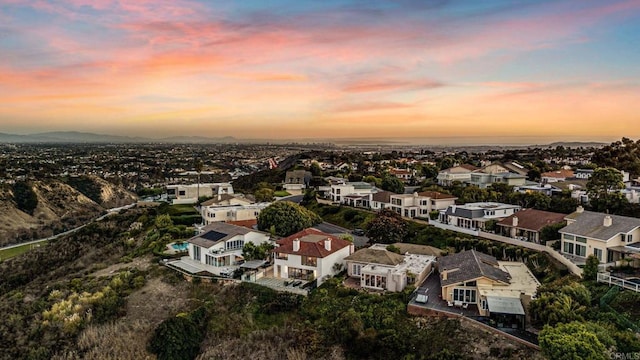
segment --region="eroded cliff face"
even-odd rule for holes
[[[95,187],[100,193],[99,202],[93,200],[74,187],[60,180],[51,180],[33,181],[29,183],[38,200],[37,205],[31,214],[19,209],[15,201],[13,191],[10,185],[0,187],[0,246],[4,246],[48,236],[80,225],[94,218],[107,209],[130,204],[136,201],[136,196],[122,188],[97,177],[87,177],[87,181],[93,182]]]

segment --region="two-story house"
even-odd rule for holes
[[[640,249],[640,219],[636,218],[586,211],[580,205],[575,212],[566,216],[567,226],[558,231],[562,236],[561,250],[562,254],[579,263],[583,263],[589,255],[594,255],[603,263],[612,264],[624,258],[629,254],[638,253]]]
[[[200,184],[185,184],[167,185],[167,198],[173,202],[173,204],[194,204],[198,202],[198,197],[213,197],[217,195],[234,194],[233,186],[229,183],[204,183]]]
[[[376,191],[375,187],[368,183],[364,182],[348,182],[341,184],[332,184],[331,187],[330,197],[333,202],[343,203],[354,206],[364,206],[355,200],[349,201],[349,195],[354,195],[361,201],[370,199],[370,196]]]
[[[479,229],[485,229],[485,225],[487,221],[494,220],[499,221],[520,211],[521,207],[517,205],[497,203],[493,202],[480,202],[476,203],[469,203],[462,205],[449,205],[447,209],[440,212],[438,222],[460,228],[476,230]]]
[[[511,172],[505,167],[502,165],[497,163],[493,163],[471,173],[468,184],[477,186],[481,188],[485,188],[495,183],[501,183],[513,186],[525,185],[526,181],[526,176],[519,173]]]
[[[407,252],[402,255],[386,250],[387,244],[374,244],[371,247],[359,250],[345,258],[348,276],[357,279],[361,287],[367,289],[393,291],[391,292],[401,291],[408,285],[420,285],[431,271],[436,258],[434,255],[414,254]]]
[[[215,222],[242,221],[251,220],[255,220],[261,211],[271,203],[255,203],[245,197],[234,195],[228,195],[219,195],[202,203],[200,207],[200,212],[205,225]]]
[[[292,194],[301,194],[308,186],[312,178],[311,172],[303,170],[295,170],[291,171],[287,171],[285,176],[285,180],[283,186],[284,190]]]
[[[394,194],[390,195],[390,208],[402,216],[414,218],[419,217],[428,217],[429,213],[434,210],[441,210],[445,209],[449,206],[455,204],[456,197],[454,196],[434,191],[426,191],[426,192],[407,194]]]
[[[243,259],[242,254],[242,249],[246,243],[252,243],[257,246],[263,243],[271,243],[270,234],[244,227],[221,222],[214,222],[204,227],[199,234],[187,240],[189,259],[197,263],[197,269],[205,269],[210,273],[218,275],[222,268],[227,268],[235,266]]]
[[[437,181],[440,186],[451,186],[455,181],[463,183],[469,182],[471,177],[471,173],[478,169],[474,166],[469,164],[461,164],[463,165],[456,166],[446,169],[440,171],[437,176]]]
[[[325,233],[313,228],[309,228],[275,242],[277,247],[273,250],[274,256],[274,277],[289,279],[301,279],[307,281],[317,279],[318,286],[328,278],[336,274],[342,270],[345,258],[354,252],[354,247],[352,242]]]

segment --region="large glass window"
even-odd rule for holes
[[[195,245],[193,246],[194,254],[194,260],[200,261],[201,259],[201,248],[199,246]]]
[[[572,240],[572,241],[574,240],[574,236],[573,235],[565,234],[564,233],[563,238],[566,240]]]
[[[244,240],[240,239],[241,240],[235,240],[227,241],[225,244],[226,251],[227,250],[242,249],[244,245]]]
[[[603,250],[595,248],[597,249],[594,249],[594,256],[596,256],[601,263],[602,261],[602,251]]]
[[[453,300],[455,301],[459,301],[469,303],[476,303],[476,290],[474,289],[454,288]]]
[[[353,264],[352,267],[352,274],[357,276],[361,275],[361,264]]]
[[[574,245],[573,243],[565,242],[564,245],[564,253],[570,254],[574,254]]]
[[[587,241],[587,239],[583,237],[577,236],[576,239],[576,241],[583,243],[586,243]]]

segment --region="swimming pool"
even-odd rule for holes
[[[175,243],[171,245],[172,248],[178,251],[187,251],[188,247],[188,243]]]

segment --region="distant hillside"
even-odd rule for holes
[[[75,187],[78,183],[70,184],[57,180],[36,181],[28,183],[37,200],[37,204],[33,210],[21,210],[14,193],[14,188],[10,185],[3,185],[0,189],[0,246],[22,242],[51,235],[80,225],[99,215],[106,209],[132,203],[136,200],[136,196],[123,189],[96,177],[86,179],[84,188],[80,190]],[[97,191],[99,198],[91,199],[92,194],[87,192],[88,184],[94,184],[91,188]]]
[[[555,142],[544,146],[551,147],[555,147],[562,146],[566,148],[576,148],[581,147],[585,148],[592,147],[602,147],[606,145],[607,145],[607,143],[599,142]]]
[[[249,142],[246,140],[241,140],[231,137],[227,137],[213,138],[197,136],[178,136],[162,138],[133,137],[91,133],[72,131],[60,131],[56,132],[48,132],[24,135],[0,133],[0,143],[224,143]]]

